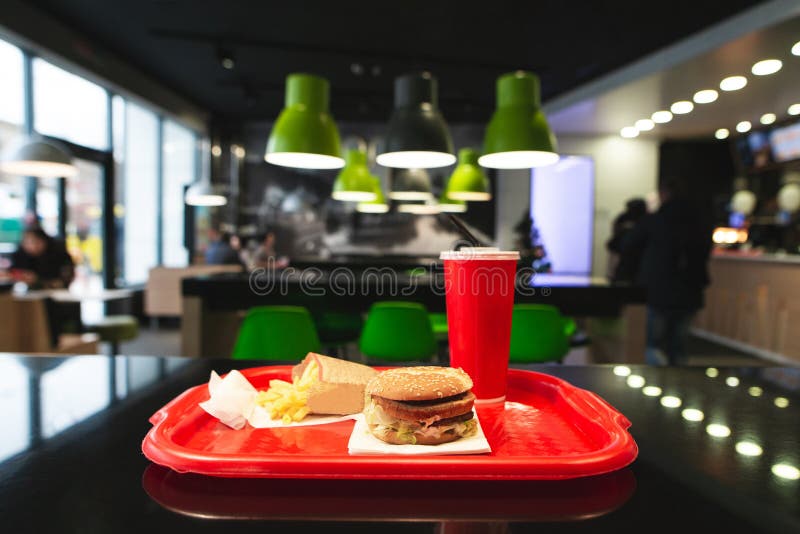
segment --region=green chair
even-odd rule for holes
[[[426,308],[420,303],[397,301],[387,301],[373,304],[367,317],[359,342],[360,351],[368,358],[384,361],[428,361],[438,352],[436,342]]]
[[[443,342],[448,340],[448,325],[446,313],[429,313],[428,316],[435,338],[437,342]]]
[[[138,320],[134,317],[129,315],[114,315],[107,316],[95,323],[86,325],[86,331],[98,334],[102,342],[110,343],[111,356],[119,354],[119,347],[120,343],[136,338],[138,336],[139,328]]]
[[[288,361],[298,361],[304,358],[308,352],[320,352],[320,343],[312,317],[306,308],[293,306],[264,306],[250,309],[241,325],[232,354],[232,359],[264,359]]]
[[[562,317],[558,309],[553,306],[537,304],[521,304],[514,306],[513,312],[510,347],[510,361],[516,363],[534,363],[554,361],[561,361],[568,352],[570,347],[570,337],[574,334],[576,327],[575,322],[570,318]]]

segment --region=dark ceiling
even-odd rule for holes
[[[273,119],[282,107],[284,78],[289,72],[304,71],[319,74],[332,81],[332,112],[338,120],[384,120],[390,112],[394,76],[425,68],[439,78],[441,108],[450,122],[487,120],[493,106],[495,78],[502,73],[521,68],[539,73],[545,101],[760,2],[738,0],[708,2],[679,0],[655,2],[629,1],[534,1],[484,0],[480,2],[426,0],[317,1],[99,0],[29,0],[34,4],[159,80],[224,121]],[[229,71],[221,66],[220,53],[231,53],[236,65]]]

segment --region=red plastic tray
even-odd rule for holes
[[[142,450],[150,460],[179,472],[191,472],[222,477],[259,478],[498,480],[562,479],[602,474],[622,468],[636,459],[638,449],[627,429],[631,423],[598,396],[550,375],[528,371],[509,370],[507,403],[476,407],[479,419],[493,452],[485,455],[416,457],[378,456],[350,456],[347,447],[354,422],[348,421],[326,425],[286,428],[231,430],[203,411],[197,404],[209,398],[206,385],[192,387],[151,416],[152,428],[143,441]],[[266,389],[271,378],[289,379],[291,366],[270,366],[241,371],[256,388]]]

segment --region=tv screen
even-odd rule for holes
[[[800,123],[796,123],[785,127],[774,129],[770,134],[770,143],[774,157],[777,162],[784,162],[794,160],[800,158]]]

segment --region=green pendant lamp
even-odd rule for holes
[[[388,167],[410,169],[418,169],[442,167],[455,163],[452,140],[446,123],[438,107],[437,80],[428,72],[400,76],[395,79],[394,96],[394,110],[390,118],[386,135],[385,150],[376,157],[377,163]]]
[[[417,168],[412,169],[394,169],[390,172],[391,180],[391,188],[388,195],[392,200],[407,201],[426,201],[432,199],[433,195],[431,191],[431,183],[429,174],[425,169]]]
[[[558,162],[556,142],[540,106],[540,82],[537,76],[528,72],[518,71],[498,77],[496,88],[496,109],[486,130],[484,141],[484,155],[479,158],[480,165],[491,168],[504,169],[521,169],[545,166]]]
[[[375,200],[376,196],[373,178],[367,165],[367,158],[366,153],[358,149],[351,149],[346,152],[345,166],[338,174],[334,183],[332,194],[332,198],[343,201],[353,201],[358,202]]]
[[[448,182],[445,192],[445,196],[450,199],[460,201],[487,201],[491,199],[489,181],[484,171],[478,164],[478,152],[469,148],[464,148],[459,151],[458,163]]]
[[[285,107],[275,123],[268,139],[265,160],[272,164],[289,167],[309,169],[335,169],[342,168],[345,162],[340,155],[340,139],[338,130],[329,110],[329,83],[326,79],[308,74],[290,74],[286,81]]]
[[[441,213],[441,209],[439,204],[433,201],[421,203],[405,203],[399,204],[397,208],[398,212],[419,215],[435,215]]]
[[[356,209],[358,212],[365,213],[385,213],[389,211],[389,206],[382,192],[379,178],[373,175],[373,184],[375,196],[374,200],[366,202],[359,202]]]

